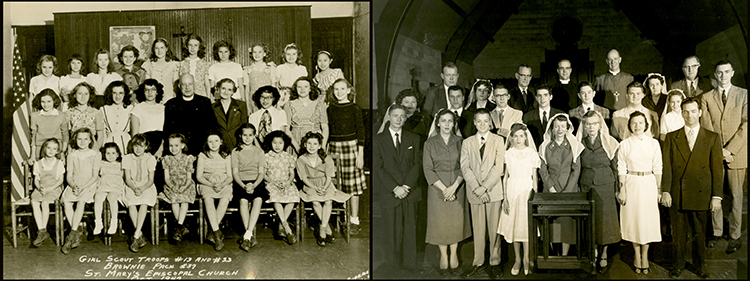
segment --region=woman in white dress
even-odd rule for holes
[[[103,105],[104,101],[103,97],[104,91],[109,84],[114,81],[123,81],[122,77],[114,71],[114,65],[111,63],[109,51],[105,49],[99,49],[95,54],[92,65],[91,73],[88,74],[86,78],[86,82],[95,88],[95,93],[91,93],[91,98],[95,100],[93,107],[98,109]]]
[[[662,173],[662,158],[660,146],[657,140],[645,133],[649,125],[644,114],[636,110],[629,116],[628,127],[633,134],[621,143],[617,155],[617,165],[620,190],[617,193],[617,199],[621,205],[620,214],[620,221],[622,236],[624,240],[632,242],[635,252],[635,273],[648,274],[649,270],[648,253],[649,243],[661,241],[660,220],[658,204],[660,197],[659,191]]]
[[[664,141],[667,133],[680,129],[684,126],[684,120],[681,114],[681,104],[685,97],[684,92],[680,89],[672,89],[667,94],[667,104],[660,118],[660,140]]]
[[[163,147],[162,142],[163,138],[162,133],[164,124],[165,108],[161,101],[164,94],[163,86],[156,79],[146,79],[136,91],[136,96],[138,103],[133,107],[130,117],[130,123],[131,127],[130,132],[131,136],[138,134],[145,134],[148,140],[149,145],[147,152],[153,154],[157,159],[161,158]]]
[[[68,61],[68,66],[69,74],[61,77],[59,82],[61,98],[63,99],[63,111],[67,111],[67,104],[69,95],[73,88],[80,83],[86,81],[86,76],[82,75],[85,73],[85,65],[83,57],[79,54],[73,54]]]
[[[169,45],[166,39],[162,38],[157,38],[152,45],[152,53],[149,59],[143,63],[142,68],[146,70],[146,78],[155,79],[164,86],[164,95],[160,103],[164,104],[171,98],[175,97],[174,88],[174,83],[179,77],[178,73],[180,67],[179,63],[174,56],[169,48]]]

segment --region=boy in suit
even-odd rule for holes
[[[460,160],[461,171],[465,179],[467,198],[470,204],[474,245],[474,257],[472,269],[461,275],[465,277],[474,277],[481,271],[486,269],[487,273],[493,279],[502,277],[503,273],[499,265],[501,260],[499,252],[500,240],[497,232],[503,196],[501,176],[504,172],[504,166],[505,147],[503,138],[490,132],[490,112],[486,109],[478,109],[474,114],[473,118],[477,133],[465,139],[462,145]],[[488,268],[484,261],[485,243],[487,234],[489,237],[490,259]]]
[[[701,127],[699,123],[699,119],[702,113],[698,99],[688,98],[681,104],[683,118],[686,124],[683,128],[668,134],[663,145],[663,167],[661,204],[669,208],[674,241],[673,246],[673,268],[670,272],[670,277],[677,278],[685,267],[685,253],[688,232],[693,235],[692,259],[696,274],[704,279],[708,277],[705,271],[706,241],[705,235],[708,225],[709,206],[712,211],[720,209],[723,190],[723,171],[721,140],[717,134]]]
[[[537,147],[541,145],[543,136],[550,118],[559,113],[565,113],[562,111],[551,107],[551,101],[553,98],[548,85],[544,84],[537,87],[536,100],[539,106],[523,115],[523,121],[527,126]]]
[[[380,190],[373,192],[375,202],[379,203],[382,211],[382,222],[374,224],[383,227],[383,235],[374,235],[374,244],[383,248],[386,261],[391,266],[416,271],[417,267],[416,206],[422,195],[421,187],[417,184],[422,170],[420,136],[402,129],[406,116],[406,111],[403,106],[395,104],[390,107],[390,125],[388,129],[375,136],[373,140],[373,174],[374,186]],[[382,274],[387,270],[383,270],[375,274]]]
[[[490,131],[503,137],[503,138],[507,138],[510,132],[510,128],[513,123],[522,123],[523,112],[520,111],[509,106],[508,102],[510,96],[506,87],[499,83],[493,91],[493,96],[497,106],[490,113],[492,122]]]

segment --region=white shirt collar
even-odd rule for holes
[[[719,86],[718,89],[721,94],[723,94],[723,91],[727,90],[727,96],[728,94],[728,93],[732,86],[732,84],[731,84],[725,88],[722,88],[722,86]]]
[[[187,98],[183,95],[182,97],[184,101],[191,101],[195,98],[195,94],[193,94],[193,95],[188,98]]]
[[[40,115],[51,115],[49,116],[59,115],[59,113],[57,109],[53,108],[53,109],[48,112],[47,112],[43,110],[40,111]]]
[[[615,76],[620,73],[620,70],[619,70],[615,72],[614,72],[610,70],[609,73],[610,73]]]
[[[481,139],[484,138],[485,142],[488,140],[488,136],[490,132],[488,130],[488,132],[482,135],[479,135],[479,133],[477,133],[477,140],[480,145],[481,145]]]
[[[400,134],[399,135],[399,138],[403,137],[402,136],[401,132],[403,131],[400,128],[398,131],[394,131],[390,126],[389,128],[390,133],[393,139],[393,136],[394,138],[396,133]]]
[[[543,112],[546,112],[548,120],[549,119],[551,118],[550,113],[551,106],[550,108],[549,106],[546,110],[541,108],[539,108],[539,114],[540,120],[543,120]]]
[[[505,111],[508,111],[506,110],[510,107],[506,105],[506,107],[502,108],[501,109],[498,105],[494,110],[498,111],[502,111],[503,115]]]
[[[457,111],[460,118],[461,113],[462,115],[463,107],[459,107],[461,108],[453,109],[455,108],[451,108],[448,110],[455,111],[453,112]],[[448,106],[450,107],[450,103]]]
[[[528,86],[524,87],[518,86],[518,87],[522,92],[526,91],[528,94]]]
[[[568,80],[559,80],[561,84],[562,84],[566,85],[570,83],[570,79],[566,79]]]
[[[591,108],[591,110],[595,110],[594,103],[590,103],[592,104],[582,104],[584,111],[585,111],[589,108]]]
[[[695,127],[691,128],[686,124],[684,127],[686,131],[686,134],[688,131],[692,131],[696,133],[698,132],[700,128],[700,124],[698,122]]]

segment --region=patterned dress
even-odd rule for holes
[[[132,154],[123,155],[122,164],[124,170],[130,170],[130,180],[136,185],[140,186],[148,182],[149,178],[148,173],[153,174],[155,172],[156,160],[154,156],[148,153],[143,153],[140,157]],[[136,196],[135,193],[131,187],[126,187],[124,196],[122,201],[127,206],[141,205],[145,204],[152,207],[156,202],[157,196],[156,186],[153,183],[144,190],[140,196]]]
[[[100,178],[99,185],[96,193],[115,193],[119,195],[123,194],[126,187],[124,180],[124,171],[120,162],[113,162],[103,161],[101,169],[99,174]]]
[[[326,177],[333,177],[335,173],[334,163],[330,156],[326,156],[325,163],[323,163],[317,154],[312,155],[308,154],[299,157],[296,163],[297,171],[300,177],[305,177],[314,185],[319,187],[326,183]],[[327,186],[320,187],[326,191],[323,195],[319,195],[317,189],[311,186],[305,185],[299,195],[303,201],[308,202],[314,201],[321,202],[331,200],[342,203],[349,199],[351,195],[341,192],[335,188],[332,179]]]
[[[65,166],[63,161],[53,157],[53,162],[49,163],[46,158],[34,163],[33,170],[34,177],[40,179],[41,186],[36,186],[36,189],[31,194],[31,202],[52,202],[55,200],[59,199],[62,192],[62,185],[51,187],[49,186],[55,183],[64,176],[65,170]],[[44,194],[39,191],[43,188]]]
[[[90,180],[95,177],[98,179],[98,173],[100,169],[101,161],[101,155],[98,151],[89,149],[85,151],[80,150],[73,150],[67,157],[67,169],[72,176],[67,178],[68,182],[72,181],[80,185],[86,183]],[[89,203],[93,202],[98,180],[95,180],[91,185],[85,186],[78,186],[78,189],[74,191],[70,184],[66,187],[62,195],[62,202],[84,202]]]
[[[264,178],[269,195],[267,202],[282,203],[292,203],[299,202],[300,199],[298,190],[294,183],[288,180],[290,176],[290,169],[295,169],[295,158],[291,155],[285,152],[278,153],[274,151],[269,151],[266,155],[265,161],[266,174]]]
[[[196,59],[186,58],[180,63],[179,70],[179,76],[189,73],[189,74],[193,75],[195,81],[194,86],[194,93],[202,96],[209,97],[212,101],[213,99],[210,95],[210,91],[211,85],[205,85],[205,80],[208,75],[208,71],[210,64],[204,59]]]
[[[323,124],[328,125],[327,108],[320,97],[313,101],[311,101],[306,107],[301,99],[296,99],[289,102],[285,108],[286,113],[290,125],[293,138],[295,139],[298,143],[307,132],[313,132],[322,133],[321,125]]]
[[[163,192],[158,197],[169,203],[191,203],[195,201],[196,195],[196,187],[195,183],[192,179],[192,175],[194,172],[194,166],[195,158],[193,155],[185,154],[180,154],[176,156],[172,155],[164,155],[162,163],[164,169],[169,171],[170,179],[176,186],[171,186],[165,183]]]
[[[97,109],[89,106],[78,106],[74,108],[69,108],[69,110],[65,112],[66,116],[66,119],[69,123],[68,127],[72,137],[72,133],[79,129],[84,127],[88,128],[93,132],[91,133],[95,135],[97,130],[103,130],[104,128],[102,117]],[[92,140],[95,138],[92,134]]]
[[[337,68],[330,68],[331,71],[329,71],[325,74],[322,72],[317,73],[313,80],[317,85],[321,92],[321,96],[326,96],[322,93],[326,93],[335,81],[340,78],[344,78],[342,70]]]
[[[179,78],[178,74],[179,68],[179,62],[175,61],[170,61],[159,67],[156,66],[157,62],[153,62],[150,60],[145,61],[141,67],[146,70],[148,77],[155,79],[164,86],[164,94],[162,99],[160,103],[164,104],[170,99],[175,97],[174,86],[174,82]]]
[[[252,101],[252,96],[256,90],[263,86],[272,85],[274,73],[273,74],[274,68],[264,63],[260,68],[252,66],[255,64],[253,64],[244,67],[243,71],[247,79],[243,82],[248,86],[248,91],[245,93],[246,101]],[[257,109],[253,102],[247,102],[248,112],[249,113],[255,112]]]
[[[229,162],[231,166],[231,157],[227,156],[226,158],[218,157],[209,157],[203,152],[198,155],[198,160],[203,162],[203,178],[212,183],[219,183],[225,181],[228,177],[232,177],[232,175],[226,173],[226,166]],[[230,183],[217,189],[215,189],[211,186],[200,184],[198,186],[201,195],[205,198],[226,198],[231,200],[233,197],[232,183]]]

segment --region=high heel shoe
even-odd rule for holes
[[[527,260],[528,261],[524,261],[523,264],[524,275],[529,275],[530,262]]]

